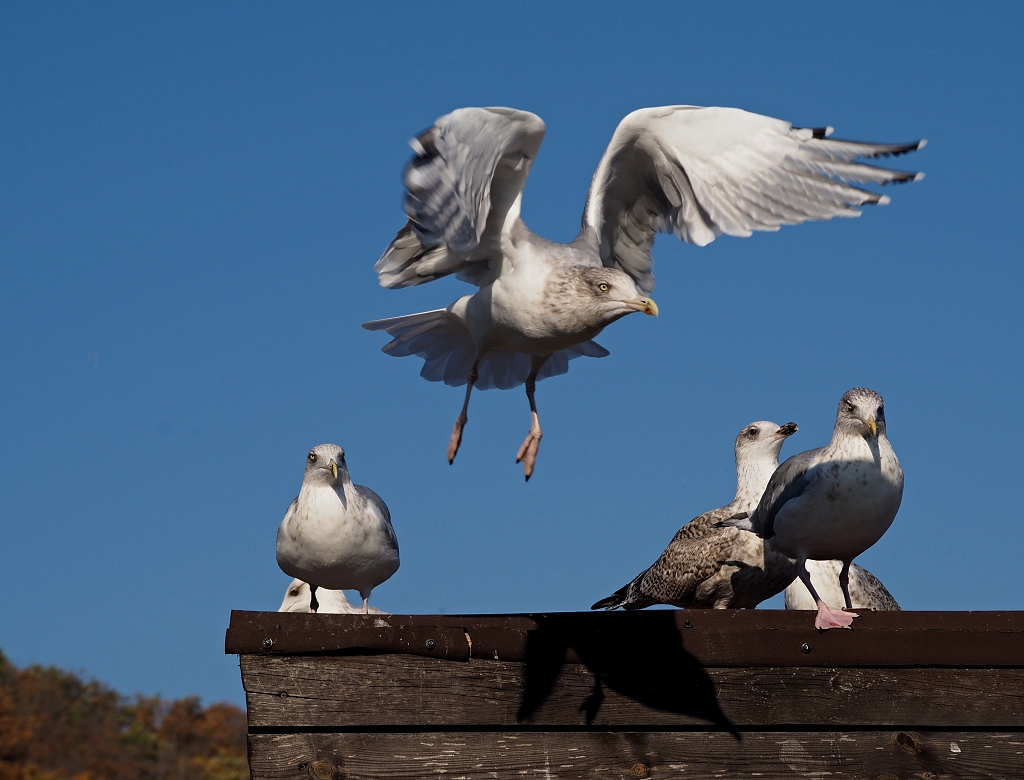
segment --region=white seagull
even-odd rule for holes
[[[755,508],[768,482],[778,465],[778,455],[786,439],[799,429],[793,421],[781,427],[771,421],[756,421],[744,427],[737,436],[734,449],[737,477],[736,495],[729,504],[696,517],[679,530],[657,561],[617,592],[595,603],[590,609],[638,609],[659,603],[688,608],[751,608],[781,591],[795,578],[795,568],[789,559],[774,552],[756,535],[731,527],[718,527],[718,522],[740,515],[746,516]]]
[[[388,614],[374,607],[367,606],[365,611],[352,605],[348,600],[343,591],[318,588],[318,595],[317,600],[319,604],[317,612],[321,614]],[[309,613],[311,609],[311,592],[309,584],[298,579],[293,579],[286,590],[284,598],[277,612]]]
[[[815,621],[816,629],[850,628],[854,617],[849,586],[849,569],[854,558],[877,542],[890,526],[901,504],[904,481],[902,469],[887,437],[883,400],[877,392],[857,387],[844,394],[839,404],[832,440],[827,446],[794,455],[782,464],[772,476],[756,509],[747,519],[729,519],[722,523],[753,531],[779,553],[796,560],[797,574],[811,595],[818,610]],[[807,559],[842,561],[838,578],[847,611],[832,608],[817,594],[805,564]]]
[[[344,449],[334,444],[324,444],[313,448],[307,455],[304,478],[299,494],[289,507],[279,527],[277,538],[277,561],[284,573],[310,584],[310,612],[317,612],[316,588],[358,591],[363,599],[362,612],[368,614],[368,600],[372,589],[392,576],[399,567],[398,542],[386,504],[373,490],[352,482],[346,465]]]
[[[467,385],[465,400],[450,438],[447,455],[452,463],[460,445],[473,387],[508,389],[525,383],[531,414],[531,428],[517,455],[529,480],[542,436],[534,395],[536,381],[568,371],[568,361],[580,356],[605,357],[609,352],[593,341],[605,326],[634,311],[656,315],[651,249],[657,232],[673,233],[686,242],[704,246],[722,234],[744,236],[810,220],[859,215],[858,205],[888,203],[888,197],[853,186],[846,182],[883,184],[918,179],[922,175],[866,165],[854,160],[905,153],[923,147],[924,141],[902,144],[865,143],[830,139],[831,128],[797,128],[784,121],[733,108],[670,106],[636,110],[621,120],[592,178],[578,238],[566,244],[550,242],[529,231],[520,215],[522,191],[546,130],[543,121],[533,113],[507,108],[463,108],[446,115],[410,143],[416,154],[405,172],[407,222],[375,265],[382,287],[410,287],[451,274],[480,288],[443,309],[364,323],[365,329],[385,331],[394,338],[382,350],[393,356],[417,355],[425,360],[420,376],[454,386]]]

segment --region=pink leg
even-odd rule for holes
[[[859,615],[842,610],[833,610],[819,597],[811,582],[810,576],[806,569],[805,560],[801,558],[797,562],[797,574],[806,587],[817,605],[818,610],[815,620],[815,628],[822,631],[833,628],[852,628],[852,621]]]
[[[540,442],[543,435],[540,425],[534,396],[536,384],[536,377],[548,356],[539,357],[533,356],[532,361],[531,372],[526,382],[526,390],[531,410],[531,428],[526,438],[517,453],[516,462],[523,462],[525,478],[528,482],[533,472]]]
[[[463,407],[455,423],[448,447],[447,456],[450,466],[453,462],[461,443],[464,425],[469,421],[467,415],[471,392],[478,378],[478,361],[474,361],[468,377],[466,394]]]

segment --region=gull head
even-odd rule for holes
[[[757,421],[747,425],[737,436],[735,446],[735,453],[738,464],[741,460],[769,458],[776,462],[784,441],[799,429],[794,421],[781,426],[769,421]]]
[[[289,584],[278,612],[310,613],[310,586],[305,582],[296,578]],[[352,606],[342,591],[318,588],[317,595],[320,606],[317,614],[354,614],[362,611]],[[370,612],[379,612],[381,611],[370,607]]]
[[[296,578],[290,583],[278,612],[309,612],[310,608],[310,589],[308,584]]]
[[[865,388],[853,388],[845,393],[839,403],[835,428],[836,432],[862,436],[868,439],[874,439],[885,434],[884,402],[881,396],[875,391]]]
[[[751,511],[757,504],[772,475],[778,466],[779,453],[785,440],[799,429],[796,423],[791,422],[781,426],[769,421],[763,420],[750,423],[741,430],[737,436],[735,446],[735,454],[737,478],[737,491],[733,503],[737,509]]]
[[[344,449],[334,444],[322,444],[311,449],[307,456],[304,478],[304,484],[320,484],[334,487],[347,472]]]
[[[595,267],[586,267],[579,270],[574,291],[574,304],[603,327],[628,314],[640,312],[657,317],[659,310],[652,298],[640,295],[631,277],[617,268]]]

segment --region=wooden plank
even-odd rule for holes
[[[466,727],[699,726],[715,723],[724,726],[862,726],[881,725],[929,727],[1024,728],[1024,669],[796,668],[792,667],[708,668],[666,660],[597,669],[575,664],[549,666],[477,660],[456,664],[439,659],[394,655],[329,656],[241,656],[241,667],[251,728],[306,727],[330,728],[411,727]]]
[[[471,658],[551,663],[580,662],[595,668],[632,662],[646,664],[652,653],[706,666],[947,666],[1006,667],[1024,666],[1024,612],[865,613],[855,624],[856,631],[815,632],[809,613],[760,610],[657,610],[644,612],[554,613],[543,615],[458,616],[382,616],[233,612],[226,638],[226,653],[284,653],[347,651],[376,651],[418,654],[460,660]]]
[[[261,630],[239,629],[230,634],[226,644],[229,653],[238,651],[231,648],[255,646],[261,647],[263,652],[270,654],[285,654],[334,652],[340,649],[367,652],[372,651],[435,657],[461,661],[468,660],[470,651],[468,634],[462,628],[430,625],[360,626],[353,628],[332,627],[312,632],[297,630],[285,630],[281,624],[275,623],[273,627]],[[315,619],[319,615],[309,615]]]
[[[441,775],[460,780],[542,777],[562,780],[600,777],[617,778],[748,778],[753,775],[769,780],[789,780],[797,776],[897,780],[901,778],[942,778],[946,780],[1020,777],[1024,763],[1024,737],[1021,733],[856,731],[852,732],[747,732],[734,736],[724,732],[667,732],[357,733],[250,734],[250,764],[253,780],[391,780]]]

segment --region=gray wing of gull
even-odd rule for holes
[[[359,485],[354,485],[358,493],[365,499],[367,509],[375,513],[384,522],[391,540],[392,545],[397,552],[398,549],[398,540],[392,524],[390,512],[386,504],[380,496],[367,486]]]
[[[818,463],[818,458],[824,447],[799,453],[791,457],[778,467],[769,481],[757,507],[750,517],[750,523],[752,530],[764,539],[770,539],[774,534],[774,520],[785,504],[803,494],[813,480],[812,468]]]
[[[602,263],[625,270],[644,294],[654,291],[651,247],[658,232],[672,233],[688,243],[704,246],[720,235],[749,236],[754,231],[772,231],[804,221],[859,216],[858,205],[888,202],[888,197],[850,185],[846,182],[883,184],[921,178],[921,174],[889,170],[853,161],[857,159],[901,154],[924,147],[925,141],[902,144],[861,143],[827,138],[832,128],[795,128],[788,122],[734,108],[681,106],[640,109],[626,116],[618,126],[594,175],[582,223],[596,234]]]
[[[531,113],[508,108],[462,108],[439,118],[433,126],[409,142],[416,153],[405,172],[406,197],[403,204],[409,220],[374,266],[382,286],[392,288],[410,287],[454,273],[461,279],[483,287],[501,273],[500,233],[509,210],[520,195],[546,130],[542,119]]]

